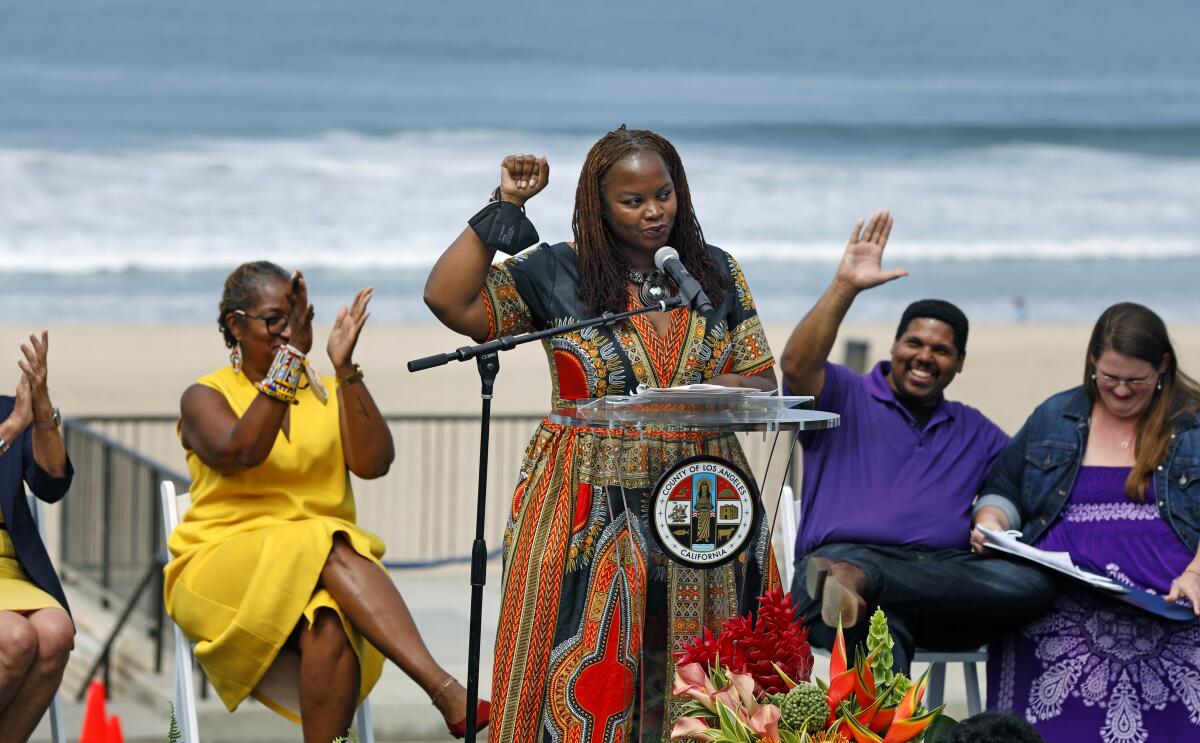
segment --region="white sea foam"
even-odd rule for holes
[[[251,258],[266,257],[290,265],[358,270],[421,268],[430,265],[497,183],[498,161],[509,151],[546,153],[553,164],[551,186],[528,207],[544,239],[567,239],[576,178],[592,137],[535,134],[500,130],[430,130],[377,138],[336,132],[313,138],[274,140],[209,140],[153,149],[106,152],[0,148],[0,270],[8,272],[179,271],[227,267]],[[855,218],[889,207],[897,219],[888,253],[891,260],[1102,259],[1200,256],[1200,159],[1150,156],[1055,145],[1019,143],[906,154],[807,151],[679,140],[705,237],[745,258],[797,262],[837,260]]]

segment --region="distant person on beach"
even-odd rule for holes
[[[1018,324],[1024,324],[1028,322],[1028,307],[1023,295],[1013,295],[1011,302],[1014,322]]]
[[[364,370],[353,362],[353,353],[368,316],[371,289],[359,290],[350,307],[339,310],[325,347],[336,376],[318,376],[306,359],[313,343],[312,315],[304,278],[265,261],[240,265],[226,280],[217,323],[231,352],[230,364],[200,378],[182,394],[179,434],[187,456],[192,504],[168,540],[172,558],[164,570],[167,613],[196,644],[196,657],[222,700],[232,712],[250,693],[277,713],[301,724],[305,742],[326,743],[348,732],[356,707],[378,681],[385,655],[424,689],[458,738],[465,734],[466,690],[430,656],[401,595],[380,562],[385,548],[379,538],[357,526],[349,473],[368,480],[386,475],[394,457],[392,436],[364,381]],[[487,723],[487,702],[483,702],[480,719]]]
[[[1108,577],[1135,591],[1155,594],[1200,612],[1200,384],[1181,371],[1165,325],[1156,313],[1136,303],[1109,306],[1096,322],[1086,350],[1081,386],[1054,395],[1034,411],[994,464],[975,509],[975,524],[997,530],[1021,529],[1023,541],[1049,551],[1069,552],[1074,565]],[[1049,740],[1200,741],[1200,619],[1173,622],[1071,582],[1044,617],[992,644],[988,662],[988,709],[1009,709],[1026,717]],[[971,541],[978,551],[984,539],[976,530]]]
[[[671,695],[675,653],[703,631],[748,610],[774,569],[764,532],[754,536],[740,559],[703,572],[668,560],[651,536],[643,508],[659,475],[675,462],[699,454],[719,456],[747,468],[737,437],[679,429],[637,432],[562,425],[543,420],[526,451],[505,537],[503,589],[493,672],[493,741],[525,743],[537,740],[664,740],[684,701]],[[707,315],[685,308],[641,315],[612,327],[570,332],[544,342],[552,380],[551,408],[567,407],[576,399],[632,394],[640,383],[658,388],[699,382],[774,391],[774,361],[741,268],[729,253],[706,243],[692,205],[683,163],[674,147],[657,133],[621,128],[603,136],[587,155],[577,186],[571,243],[544,244],[493,266],[498,248],[513,254],[538,241],[522,207],[548,184],[547,160],[519,154],[504,159],[495,196],[445,251],[428,277],[424,299],[440,320],[453,330],[479,340],[545,328],[601,314],[651,306],[673,289],[652,261],[657,250],[670,244],[715,306]]]
[[[21,371],[15,397],[0,396],[0,594],[0,741],[28,741],[59,688],[73,643],[74,627],[65,596],[26,499],[26,486],[38,499],[52,504],[65,497],[74,475],[60,430],[60,417],[48,393],[48,332],[39,336],[33,335],[21,346],[18,364]]]
[[[978,410],[946,399],[943,392],[965,365],[968,319],[954,304],[936,299],[916,301],[903,310],[889,357],[864,376],[827,360],[842,321],[858,293],[907,275],[903,269],[882,269],[882,256],[894,221],[886,211],[856,225],[830,287],[791,334],[781,358],[785,393],[815,396],[817,408],[843,415],[840,428],[801,434],[803,461],[802,515],[795,551],[797,567],[793,589],[815,642],[829,648],[840,620],[851,643],[865,642],[866,618],[876,605],[885,610],[895,643],[895,668],[907,672],[915,646],[946,650],[975,649],[1001,631],[1039,615],[1053,600],[1053,583],[1035,568],[973,554],[969,549],[971,506],[989,468],[1007,441],[1007,436]]]

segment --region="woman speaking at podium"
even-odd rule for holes
[[[739,605],[738,596],[757,597],[765,575],[773,574],[765,527],[734,562],[703,572],[670,561],[651,540],[646,521],[647,493],[665,467],[698,453],[722,457],[747,468],[735,436],[674,430],[633,432],[562,426],[543,419],[527,448],[504,542],[503,592],[493,676],[492,737],[497,741],[661,739],[677,714],[670,695],[674,653],[690,640],[748,607]],[[579,177],[572,223],[574,242],[542,245],[493,266],[497,248],[514,254],[538,241],[523,205],[548,184],[547,159],[515,154],[502,160],[500,188],[436,262],[426,284],[425,301],[445,326],[480,341],[652,305],[672,288],[653,263],[656,251],[670,244],[716,309],[704,314],[685,308],[636,316],[610,327],[573,331],[544,341],[552,383],[551,408],[567,406],[576,399],[633,394],[639,384],[657,387],[702,383],[775,390],[774,361],[741,270],[730,254],[705,243],[690,197],[684,169],[675,148],[657,133],[621,128],[602,137],[589,152]]]

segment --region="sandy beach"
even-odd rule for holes
[[[215,328],[207,326],[51,326],[50,377],[52,397],[65,416],[141,414],[174,414],[181,393],[194,379],[226,362],[226,352]],[[978,325],[971,327],[965,371],[950,385],[948,396],[977,407],[1007,431],[1014,433],[1034,407],[1049,395],[1079,383],[1090,325],[1012,325]],[[367,325],[356,355],[382,411],[389,413],[472,413],[478,411],[478,380],[473,364],[456,363],[411,375],[404,366],[412,359],[466,345],[469,341],[435,325]],[[548,405],[549,387],[545,356],[539,345],[529,345],[504,354],[493,407],[497,413],[544,413]],[[841,362],[845,339],[867,340],[871,360],[886,358],[895,328],[889,324],[844,326],[831,359]],[[1200,326],[1171,327],[1182,369],[1200,374]],[[0,391],[14,388],[17,376],[15,360],[18,345],[31,328],[0,326],[0,349],[9,349],[11,364],[0,364]],[[766,328],[774,352],[781,352],[792,326],[773,323]],[[329,328],[316,328],[317,348],[322,349]],[[318,366],[330,369],[323,350],[317,350]]]

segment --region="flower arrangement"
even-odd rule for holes
[[[678,655],[674,692],[690,699],[671,731],[671,739],[740,743],[924,743],[943,707],[926,712],[921,706],[929,671],[915,682],[891,671],[893,642],[881,609],[871,617],[866,657],[857,650],[854,664],[849,666],[842,629],[839,625],[831,657],[829,682],[809,682],[813,663],[806,630],[800,625],[790,596],[776,589],[761,597],[758,621],[752,625],[749,616],[730,619],[715,636],[709,631]]]

